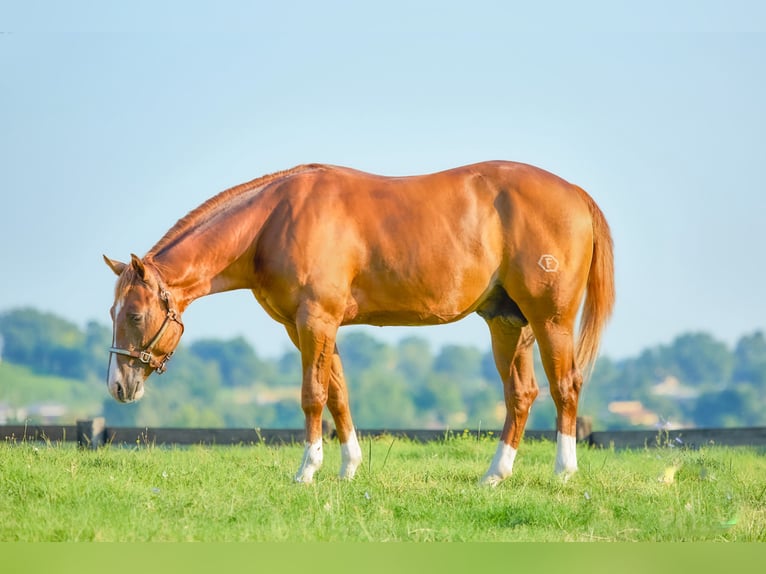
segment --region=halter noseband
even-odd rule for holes
[[[159,374],[164,373],[167,369],[166,364],[174,354],[174,350],[165,355],[161,360],[156,359],[152,354],[152,350],[164,333],[171,321],[179,324],[183,335],[184,326],[177,312],[173,307],[171,303],[170,293],[165,289],[160,286],[160,299],[165,302],[167,309],[165,318],[158,332],[144,348],[142,351],[129,350],[115,347],[109,347],[109,353],[122,355],[138,359],[143,363],[148,365]]]

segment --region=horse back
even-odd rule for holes
[[[271,185],[262,195],[273,207],[258,236],[257,257],[258,276],[264,285],[279,285],[282,296],[267,295],[272,303],[284,308],[276,314],[288,313],[307,297],[329,302],[346,323],[401,324],[441,323],[456,320],[476,309],[497,283],[519,284],[519,297],[530,296],[530,289],[521,285],[529,277],[551,272],[540,267],[541,256],[550,255],[560,265],[574,265],[575,258],[583,259],[588,248],[571,247],[573,235],[587,235],[590,223],[588,208],[575,187],[554,175],[529,165],[510,162],[486,162],[423,176],[385,177],[334,166],[316,166]]]

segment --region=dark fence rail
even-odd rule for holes
[[[83,448],[96,448],[105,444],[122,445],[231,445],[267,444],[272,445],[303,443],[303,429],[265,429],[108,427],[102,417],[91,420],[78,421],[76,425],[0,425],[0,440],[7,442],[39,441],[60,442],[76,442]],[[590,431],[589,420],[578,420],[578,439],[581,444],[597,448],[631,449],[674,446],[678,447],[697,448],[708,445],[766,447],[766,427],[750,428],[655,430]],[[411,429],[359,429],[360,438],[384,436],[399,437],[422,442],[445,440],[457,436],[466,434],[473,437],[499,436],[499,430],[433,430]],[[556,432],[530,430],[525,433],[526,440],[556,440]],[[334,431],[327,430],[328,437],[334,436]]]

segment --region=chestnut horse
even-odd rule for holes
[[[323,462],[322,413],[326,406],[334,420],[341,447],[341,477],[352,478],[362,458],[351,416],[347,388],[336,343],[338,327],[351,324],[394,325],[433,325],[454,322],[476,311],[488,324],[496,366],[502,380],[507,413],[498,448],[482,482],[495,485],[510,474],[532,403],[539,392],[533,370],[533,344],[536,339],[557,411],[557,449],[554,471],[566,477],[576,470],[576,414],[581,386],[595,359],[602,332],[614,303],[613,250],[609,227],[600,209],[585,191],[545,171],[525,164],[497,161],[471,165],[424,176],[384,177],[328,165],[305,165],[263,177],[221,192],[177,222],[142,259],[132,254],[130,264],[103,258],[118,277],[111,314],[114,326],[107,385],[117,401],[132,402],[142,397],[146,378],[155,370],[162,373],[183,332],[181,316],[190,303],[201,296],[234,289],[249,289],[270,316],[283,325],[301,355],[303,373],[301,403],[305,416],[305,451],[295,480],[309,483]],[[575,327],[581,306],[579,339],[575,345]]]

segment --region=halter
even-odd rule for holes
[[[156,359],[152,354],[152,350],[164,333],[171,321],[178,323],[181,327],[181,333],[183,334],[184,326],[176,310],[172,307],[170,293],[165,289],[160,286],[160,299],[165,302],[167,309],[165,318],[158,332],[144,348],[142,351],[129,350],[115,347],[109,347],[109,353],[122,355],[138,359],[143,363],[148,365],[160,375],[166,371],[166,364],[175,352],[174,350],[165,355],[161,360]]]

